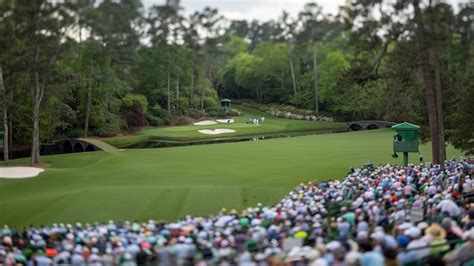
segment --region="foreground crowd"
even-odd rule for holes
[[[352,169],[343,181],[312,182],[298,186],[273,207],[256,206],[238,213],[234,210],[223,210],[215,217],[198,217],[188,216],[174,223],[167,224],[153,221],[142,223],[135,222],[92,224],[55,224],[49,227],[10,228],[6,225],[0,232],[0,265],[57,265],[61,264],[84,265],[304,265],[371,265],[469,265],[474,257],[474,204],[470,205],[470,196],[474,188],[474,183],[470,176],[470,164],[462,158],[458,163],[454,159],[447,162],[443,170],[439,165],[423,164],[406,168],[390,165],[381,165],[375,168],[368,164],[359,169]]]

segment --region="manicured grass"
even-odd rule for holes
[[[140,149],[109,153],[102,152],[62,155],[43,157],[44,161],[51,164],[51,168],[35,178],[20,180],[0,180],[0,224],[21,225],[60,222],[84,222],[105,221],[109,219],[120,220],[175,219],[188,214],[206,215],[216,213],[221,207],[242,209],[260,202],[267,204],[275,203],[299,183],[315,179],[342,178],[351,166],[359,166],[368,161],[401,163],[401,159],[391,159],[392,149],[391,144],[393,133],[390,129],[379,130],[307,136],[259,141],[154,149]],[[426,159],[430,159],[429,146],[423,145],[421,149]],[[450,147],[448,147],[448,157],[461,155]],[[416,162],[419,156],[414,154],[409,158]]]
[[[303,121],[278,118],[243,106],[238,106],[237,109],[243,112],[244,115],[235,118],[235,123],[229,125],[225,124],[220,124],[204,126],[197,126],[193,125],[169,127],[149,128],[144,129],[135,135],[116,137],[102,140],[116,147],[123,147],[140,142],[150,140],[164,140],[187,141],[246,136],[269,134],[288,132],[304,131],[333,130],[344,130],[346,126],[342,123]],[[206,135],[197,131],[201,129],[216,129],[219,128],[229,128],[237,131],[233,133],[215,135]],[[245,124],[251,118],[259,118],[265,116],[265,121],[259,125]]]

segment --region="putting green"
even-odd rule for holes
[[[175,219],[188,214],[206,215],[216,213],[221,207],[242,209],[260,202],[267,204],[275,203],[299,183],[315,179],[342,178],[351,166],[358,166],[368,161],[401,163],[401,159],[392,159],[390,155],[392,151],[391,143],[393,134],[392,130],[380,130],[307,136],[259,141],[154,149],[141,149],[110,153],[101,152],[47,156],[42,159],[52,166],[37,177],[23,180],[0,180],[0,224],[20,225],[60,222],[84,222],[105,221],[109,219],[120,220]],[[430,159],[429,146],[423,145],[421,150],[426,160]],[[448,146],[448,156],[460,156],[459,152]],[[419,156],[411,155],[410,159],[416,162]]]
[[[142,130],[135,135],[114,137],[102,140],[108,143],[119,148],[149,140],[196,141],[217,138],[227,138],[247,136],[293,132],[318,131],[322,131],[331,132],[339,130],[345,130],[347,126],[343,123],[304,121],[279,118],[270,115],[259,111],[241,106],[235,107],[244,114],[235,118],[235,122],[229,125],[220,123],[213,125],[203,125],[199,126],[195,125],[166,127],[150,128],[146,128]],[[205,129],[230,129],[236,132],[219,135],[206,135],[197,131]],[[265,121],[259,125],[247,124],[246,122],[251,118],[259,118],[265,116]]]

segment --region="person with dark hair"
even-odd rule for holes
[[[360,265],[363,266],[384,266],[384,259],[383,255],[379,252],[375,251],[373,251],[373,247],[371,243],[367,241],[358,242],[360,251],[362,254],[360,261]]]
[[[397,141],[401,141],[404,139],[401,137],[402,136],[397,133],[398,134],[394,135],[394,140]]]
[[[135,257],[135,258],[137,265],[146,265],[147,263],[148,255],[146,251],[142,248],[140,248],[140,250]]]

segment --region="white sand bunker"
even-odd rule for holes
[[[11,179],[16,179],[34,177],[38,175],[42,172],[44,171],[44,169],[35,167],[0,167],[0,178]]]
[[[216,121],[219,123],[233,123],[235,122],[234,119],[217,119]]]
[[[230,129],[216,129],[212,130],[206,129],[204,130],[198,130],[198,132],[205,134],[211,135],[215,135],[227,133],[232,133],[237,131]]]
[[[217,122],[209,120],[204,120],[206,121],[202,121],[194,123],[194,125],[199,125],[197,126],[206,125],[213,125],[217,124]]]

